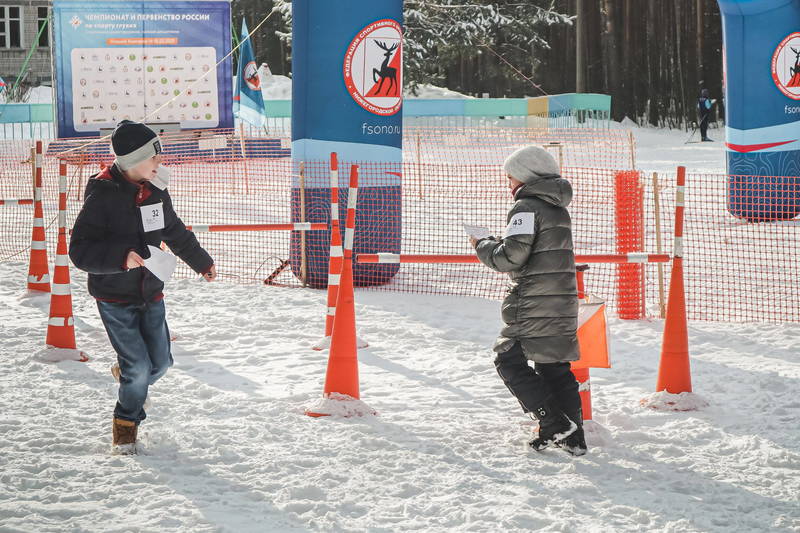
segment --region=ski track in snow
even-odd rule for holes
[[[173,346],[175,365],[150,391],[154,404],[140,430],[142,445],[138,456],[114,456],[110,449],[110,421],[117,388],[109,372],[114,356],[91,298],[86,294],[84,274],[71,269],[78,347],[92,356],[90,362],[43,363],[34,356],[43,349],[49,299],[24,296],[25,263],[0,263],[0,319],[3,326],[0,348],[0,531],[233,531],[670,531],[800,531],[800,457],[798,425],[800,364],[796,356],[800,325],[752,325],[694,322],[689,325],[694,390],[711,405],[699,411],[665,412],[641,407],[639,401],[654,392],[663,322],[611,320],[613,369],[592,371],[594,421],[588,424],[589,455],[574,459],[561,450],[530,451],[525,444],[534,428],[495,374],[490,347],[499,328],[499,302],[465,298],[356,291],[359,334],[372,344],[360,352],[361,398],[379,414],[360,418],[309,418],[303,411],[321,396],[328,353],[310,350],[324,329],[325,292],[185,280],[171,281],[166,289],[169,326],[178,337]]]

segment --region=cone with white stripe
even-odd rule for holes
[[[331,343],[325,382],[323,401],[317,406],[306,411],[307,415],[316,417],[346,412],[347,416],[374,413],[368,406],[359,401],[358,352],[354,298],[352,254],[355,226],[355,216],[358,180],[358,167],[354,165],[351,171],[342,267],[331,339]]]
[[[50,282],[42,204],[42,142],[37,140],[34,159],[35,171],[34,198],[34,216],[27,288],[32,291],[50,292]]]
[[[62,163],[60,168],[59,187],[59,231],[54,273],[47,333],[46,344],[51,347],[76,350],[70,282],[68,250],[66,240],[66,165]],[[87,361],[88,357],[81,351],[79,357],[79,361]]]
[[[661,356],[659,366],[656,390],[676,394],[692,391],[688,338],[688,332],[683,267],[683,239],[685,167],[678,167],[676,195],[675,240],[666,317],[664,325]]]

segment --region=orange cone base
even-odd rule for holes
[[[330,336],[325,336],[325,337],[312,346],[312,349],[316,351],[321,351],[330,348],[331,338]]]
[[[330,393],[323,397],[312,407],[306,409],[305,414],[311,417],[335,416],[346,417],[376,416],[377,412],[359,399],[347,395],[336,393]]]
[[[692,392],[691,375],[688,351],[669,352],[665,350],[662,353],[660,360],[656,388],[657,391],[666,391],[672,394],[678,394],[686,392]]]
[[[649,408],[656,410],[669,411],[692,411],[702,409],[708,407],[709,402],[699,395],[691,392],[683,392],[676,394],[672,394],[665,390],[662,390],[640,400],[640,405]]]
[[[65,361],[89,362],[89,355],[80,350],[74,349],[53,347],[48,345],[45,349],[37,353],[34,357],[38,360],[45,362],[55,363]]]

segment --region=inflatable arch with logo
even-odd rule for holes
[[[790,219],[800,214],[800,105],[800,0],[718,0],[722,15],[725,57],[725,77],[727,137],[727,166],[730,177],[728,192],[728,209],[733,215],[752,221]]]
[[[325,222],[329,219],[330,206],[329,155],[336,151],[339,161],[340,187],[340,221],[344,222],[349,168],[352,163],[361,164],[354,253],[400,253],[401,225],[402,101],[402,0],[339,0],[335,1],[293,0],[292,95],[292,158],[296,169],[293,190],[293,220],[300,220],[300,202],[299,165],[303,163],[306,221]],[[308,263],[307,280],[310,286],[320,288],[326,285],[330,232],[309,232],[306,237]],[[398,264],[358,265],[354,266],[354,282],[358,287],[388,282],[400,268]],[[300,238],[294,234],[292,240],[291,263],[295,274],[299,275],[300,257]]]

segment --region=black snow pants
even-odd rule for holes
[[[516,397],[525,413],[533,411],[547,402],[552,401],[570,418],[580,425],[582,421],[581,411],[581,403],[578,384],[567,362],[559,363],[536,363],[532,369],[518,341],[507,351],[498,354],[494,363],[499,375],[510,391]]]

